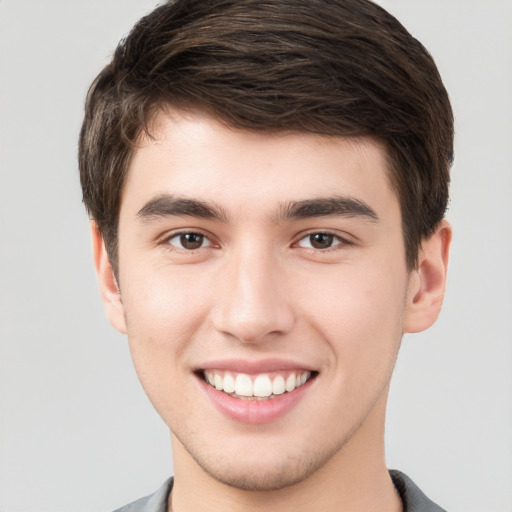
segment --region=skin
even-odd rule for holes
[[[417,269],[407,269],[398,200],[388,181],[384,148],[371,141],[318,136],[304,133],[275,134],[255,133],[228,128],[206,115],[167,110],[155,117],[152,140],[142,139],[134,155],[122,193],[119,223],[119,287],[97,228],[93,222],[93,245],[102,296],[112,326],[127,335],[134,364],[142,384],[153,405],[170,428],[173,447],[175,484],[170,505],[175,511],[256,510],[374,510],[399,511],[402,506],[386,470],[383,445],[385,410],[390,379],[403,333],[425,330],[437,319],[443,298],[451,230],[445,221],[420,249]],[[270,359],[316,372],[296,404],[275,420],[257,425],[234,420],[217,409],[205,392],[198,371],[221,360],[266,365]],[[376,217],[358,213],[286,216],[290,203],[332,197],[354,200],[367,206]],[[216,218],[204,217],[197,209],[177,215],[168,198],[200,201],[219,210]],[[175,233],[194,233],[200,247],[190,250]],[[320,248],[312,246],[314,233],[334,235]],[[152,200],[164,197],[153,212],[148,214]]]

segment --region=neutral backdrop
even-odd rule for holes
[[[157,0],[0,0],[0,445],[0,511],[5,512],[105,512],[154,490],[172,471],[168,431],[144,396],[130,363],[126,340],[109,326],[102,309],[92,265],[87,219],[81,203],[76,160],[76,143],[86,91],[90,82],[109,58],[117,42],[139,17],[155,6]],[[426,333],[405,338],[391,393],[387,432],[387,462],[411,475],[431,497],[452,512],[512,512],[512,2],[508,0],[382,0],[382,4],[395,14],[433,53],[452,98],[456,116],[457,142],[449,218],[455,231],[445,308],[436,326]]]

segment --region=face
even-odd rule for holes
[[[262,134],[229,129],[209,117],[171,112],[157,116],[153,140],[144,139],[136,150],[122,194],[119,225],[119,298],[112,292],[108,309],[112,324],[127,334],[134,364],[145,391],[173,434],[176,470],[188,460],[221,482],[244,489],[277,489],[303,480],[324,466],[342,458],[351,443],[370,443],[382,434],[387,389],[404,327],[419,288],[418,272],[407,271],[398,200],[388,182],[384,150],[374,142],[301,134]]]

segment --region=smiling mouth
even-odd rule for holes
[[[243,400],[266,400],[273,399],[286,393],[289,393],[302,386],[316,376],[319,372],[302,370],[281,372],[264,373],[255,375],[217,370],[204,370],[198,373],[202,379],[208,384],[216,389],[236,398]]]

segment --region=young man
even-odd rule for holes
[[[392,16],[368,0],[177,0],[163,5],[141,20],[118,48],[111,62],[90,87],[80,142],[79,158],[84,201],[91,216],[95,262],[104,303],[112,326],[127,335],[134,364],[146,393],[171,431],[175,476],[154,495],[121,510],[153,512],[236,511],[440,511],[404,474],[386,470],[383,439],[386,402],[392,372],[403,333],[422,331],[436,321],[443,298],[451,230],[443,218],[448,198],[449,169],[453,155],[453,122],[449,99],[430,55]]]

